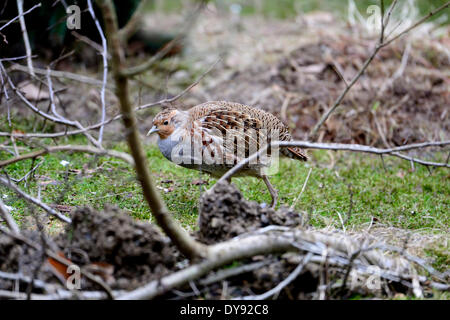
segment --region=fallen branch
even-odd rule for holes
[[[264,233],[256,232],[241,235],[237,238],[211,246],[208,259],[159,279],[150,282],[146,285],[118,297],[118,299],[152,299],[171,290],[182,286],[201,277],[214,269],[219,268],[231,262],[240,260],[259,255],[291,251],[298,252],[304,252],[303,261],[293,274],[275,288],[262,296],[265,298],[278,292],[297,276],[309,262],[320,266],[323,261],[322,253],[324,248],[328,249],[327,262],[330,266],[339,267],[340,273],[344,274],[351,264],[358,276],[367,277],[374,275],[373,266],[378,268],[380,278],[401,283],[409,288],[413,287],[412,281],[415,276],[423,284],[428,284],[435,288],[448,288],[444,283],[429,283],[426,277],[413,274],[411,263],[421,262],[410,256],[406,257],[401,249],[394,247],[387,247],[381,244],[367,247],[362,250],[360,241],[344,234],[327,234],[320,231],[283,228],[279,231],[272,229]],[[384,253],[387,252],[396,252],[400,254],[397,258]],[[359,250],[358,255],[348,254]],[[431,269],[424,264],[420,266]]]
[[[419,149],[427,147],[441,147],[450,145],[450,141],[427,142],[412,144],[386,149],[382,149],[364,145],[354,144],[326,143],[317,143],[305,141],[291,141],[289,142],[272,142],[270,145],[271,149],[281,147],[297,147],[314,149],[335,150],[335,151],[340,150],[375,154],[380,155],[386,154],[404,159],[427,166],[444,167],[450,168],[450,164],[446,163],[441,163],[429,162],[400,154],[399,151],[405,151],[415,149]],[[231,177],[235,174],[251,161],[255,160],[263,154],[265,153],[269,145],[266,145],[257,152],[253,154],[249,157],[242,160],[232,168],[217,181],[217,183],[223,182]]]
[[[304,268],[307,263],[309,262],[313,255],[310,251],[303,259],[301,262],[288,277],[278,284],[277,286],[263,294],[259,295],[236,298],[236,300],[265,300],[274,295],[278,293],[284,288],[297,278]]]

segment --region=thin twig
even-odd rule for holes
[[[300,198],[304,191],[308,182],[309,178],[313,168],[311,167],[309,170],[308,174],[305,180],[300,193],[299,194],[295,199],[292,204],[290,208],[291,209],[293,209],[295,206],[297,202]]]
[[[296,147],[316,149],[335,150],[341,150],[366,153],[369,153],[381,155],[386,154],[397,157],[427,166],[445,167],[450,168],[450,164],[442,163],[429,162],[400,154],[399,151],[404,151],[429,147],[441,147],[450,145],[450,140],[446,141],[434,142],[428,142],[412,144],[386,149],[381,149],[369,146],[354,144],[326,143],[317,143],[305,141],[275,142],[270,143],[270,148],[285,147]],[[268,149],[269,143],[249,157],[242,160],[238,163],[219,179],[216,184],[223,182],[228,179],[240,170],[247,164],[261,156]]]
[[[264,300],[278,293],[284,288],[297,278],[299,274],[300,274],[307,263],[309,262],[313,255],[311,252],[308,252],[301,262],[288,277],[281,282],[275,287],[268,291],[263,294],[259,295],[251,296],[247,296],[234,299],[236,300]]]
[[[0,31],[2,30],[12,23],[18,19],[19,19],[23,16],[27,14],[33,10],[39,7],[41,7],[41,3],[39,3],[35,5],[28,10],[19,15],[12,19],[2,26],[0,27]]]
[[[93,9],[91,0],[88,0],[88,8],[92,18],[94,21],[102,42],[102,46],[103,50],[102,49],[103,67],[103,76],[101,94],[101,105],[102,109],[101,114],[101,119],[100,123],[104,123],[105,121],[106,112],[105,93],[107,82],[108,69],[108,65],[107,60],[108,60],[107,41],[105,37],[102,29]],[[104,125],[100,126],[98,142],[100,146],[102,144]]]
[[[19,20],[20,24],[26,52],[28,69],[31,75],[34,77],[35,75],[32,62],[31,56],[32,56],[30,43],[25,22],[23,9],[23,5],[24,1],[22,0],[17,0],[16,2],[17,4],[19,16]]]
[[[0,177],[0,183],[16,192],[18,194],[27,201],[31,203],[40,207],[41,208],[50,215],[54,216],[60,220],[67,223],[71,223],[71,219],[61,214],[49,206],[42,202],[38,199],[31,196],[24,192],[16,185],[11,181],[5,177],[1,176]]]
[[[2,218],[6,223],[9,228],[13,233],[18,234],[20,233],[20,229],[14,219],[11,215],[9,211],[9,210],[4,203],[0,197],[0,215]]]
[[[430,12],[430,13],[419,20],[414,24],[399,34],[395,36],[389,40],[384,40],[384,34],[386,26],[389,21],[389,17],[394,7],[395,3],[390,7],[387,18],[385,19],[383,24],[383,17],[382,20],[382,28],[380,33],[380,37],[375,47],[369,57],[355,76],[338,97],[332,106],[322,116],[317,123],[310,132],[309,137],[313,137],[317,134],[318,130],[329,117],[341,103],[349,91],[362,75],[370,64],[381,48],[385,47],[400,37],[418,26],[434,15],[448,7],[450,5],[450,1],[438,8]]]
[[[138,26],[142,19],[142,14],[147,4],[148,0],[141,0],[139,4],[125,26],[119,30],[119,36],[121,40],[124,44],[126,44],[128,39],[135,33]]]

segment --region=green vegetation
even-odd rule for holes
[[[270,0],[209,0],[221,8],[226,8],[234,4],[239,4],[241,7],[241,13],[245,15],[261,14],[265,16],[280,19],[294,18],[300,12],[305,13],[318,10],[323,11],[333,12],[337,15],[345,18],[348,11],[348,1],[344,0],[278,0],[276,1]],[[151,1],[148,6],[148,10],[161,10],[165,12],[173,12],[178,11],[183,8],[183,0],[166,0],[162,1]],[[446,3],[446,0],[416,0],[415,3],[422,15],[426,14],[431,10],[436,8]],[[379,5],[380,0],[354,0],[355,4],[363,16],[367,16],[366,9],[371,5]],[[392,0],[385,0],[385,6],[388,7],[392,2]],[[439,18],[444,12],[432,18],[434,20]],[[196,1],[190,1],[193,3]]]
[[[431,175],[426,168],[418,165],[413,173],[408,162],[393,158],[385,158],[386,172],[380,159],[372,155],[313,151],[311,162],[305,163],[284,159],[280,162],[280,170],[270,179],[279,191],[281,205],[290,206],[301,190],[310,167],[314,168],[305,190],[296,206],[297,211],[309,213],[311,224],[317,227],[331,226],[341,228],[339,213],[344,220],[350,210],[350,200],[352,192],[352,210],[346,225],[346,229],[368,227],[374,216],[376,224],[414,230],[425,229],[447,232],[450,224],[450,190],[449,173],[447,169],[434,169]],[[41,184],[41,197],[44,202],[74,207],[86,205],[101,208],[106,204],[117,205],[138,219],[149,220],[151,216],[130,166],[120,160],[81,153],[58,153],[44,156],[44,161],[27,185],[21,184],[31,194],[37,195],[37,179]],[[216,181],[207,175],[180,167],[166,160],[155,146],[149,144],[146,148],[152,173],[168,207],[182,224],[191,228],[195,227],[197,216],[197,202],[202,190],[211,186]],[[255,178],[233,178],[234,182],[248,200],[270,203],[270,197],[263,182]],[[6,194],[5,203],[14,208],[13,213],[19,222],[28,213],[25,203],[11,192],[1,186],[0,194]],[[32,159],[7,166],[6,171],[12,178],[20,178],[32,168]],[[0,151],[0,160],[11,156],[4,151]],[[127,148],[123,143],[114,147],[124,152]],[[80,138],[65,143],[81,143]],[[61,165],[62,159],[70,163],[66,166]],[[201,185],[206,180],[210,185]]]

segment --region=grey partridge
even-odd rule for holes
[[[154,117],[153,124],[147,135],[158,133],[158,145],[161,152],[167,159],[184,167],[209,173],[215,177],[220,177],[241,160],[250,156],[271,142],[276,141],[293,141],[288,129],[276,116],[260,109],[236,103],[223,101],[212,101],[195,106],[186,111],[169,108],[165,109]],[[278,194],[269,181],[267,174],[268,170],[276,158],[278,150],[273,150],[269,147],[266,154],[247,164],[237,175],[242,176],[255,176],[263,179],[272,197],[271,208],[276,206]],[[281,154],[293,159],[307,161],[307,155],[303,150],[297,147],[280,148]]]

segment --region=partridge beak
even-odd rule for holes
[[[147,136],[151,135],[151,134],[159,131],[159,130],[155,125],[148,131]]]

